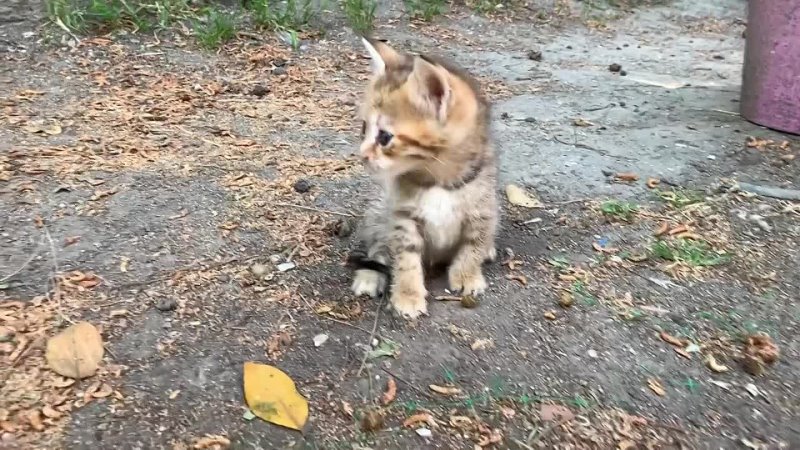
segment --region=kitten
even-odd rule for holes
[[[412,319],[427,313],[424,269],[433,265],[447,264],[450,290],[466,294],[479,295],[487,288],[481,264],[496,257],[494,244],[498,218],[496,191],[496,162],[489,134],[489,106],[480,93],[476,83],[457,68],[429,57],[400,53],[382,41],[362,39],[371,57],[372,76],[367,88],[361,112],[363,118],[361,156],[368,170],[383,186],[383,198],[368,211],[359,229],[359,239],[369,261],[391,267],[390,305],[399,315]],[[386,290],[387,276],[373,265],[356,270],[352,287],[355,294],[377,296]]]

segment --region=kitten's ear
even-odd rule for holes
[[[452,95],[452,91],[447,78],[447,71],[442,67],[432,63],[422,57],[415,57],[412,72],[410,76],[412,100],[420,107],[431,112],[438,120],[443,121],[447,118]]]
[[[384,74],[387,66],[392,66],[397,64],[401,58],[400,54],[384,42],[377,40],[362,37],[362,41],[371,58],[371,66],[373,74],[377,76]]]

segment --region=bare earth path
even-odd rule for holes
[[[223,435],[238,449],[711,448],[797,448],[800,444],[799,238],[800,206],[736,191],[734,180],[798,190],[800,140],[751,125],[737,116],[745,12],[743,0],[724,0],[643,8],[602,21],[580,16],[580,7],[548,11],[537,20],[488,20],[462,7],[429,25],[408,23],[399,4],[382,7],[377,34],[404,48],[445,54],[478,75],[494,102],[494,128],[501,157],[502,179],[537,193],[545,207],[530,210],[504,203],[499,262],[486,268],[493,286],[475,310],[453,301],[431,301],[430,316],[411,325],[376,312],[378,303],[349,294],[347,230],[374,191],[354,156],[359,134],[355,109],[368,64],[354,35],[334,26],[322,40],[308,40],[297,53],[270,38],[236,40],[217,53],[199,50],[178,34],[157,39],[150,35],[86,38],[77,46],[41,42],[40,20],[15,2],[0,7],[0,312],[2,372],[0,448],[188,449],[206,435]],[[242,363],[251,360],[273,364],[289,374],[312,407],[304,435],[243,417]],[[101,325],[108,351],[99,375],[68,387],[44,366],[43,339],[77,319]],[[779,359],[754,377],[742,364],[748,336],[765,332],[780,349]],[[430,414],[436,425],[428,439],[402,423],[419,412]],[[395,355],[361,362],[375,323],[374,339]],[[397,396],[389,406],[379,406],[389,377],[398,384]],[[385,416],[377,432],[364,430],[363,416],[377,412]],[[454,386],[460,392],[447,398],[428,389],[430,384]],[[554,404],[570,408],[566,416],[550,417]],[[289,259],[297,266],[282,273],[276,267]],[[635,173],[638,181],[617,180],[618,173]],[[317,348],[312,339],[321,333],[329,338]],[[437,295],[444,294],[442,280],[433,280]],[[709,356],[728,370],[714,372]],[[662,180],[651,189],[647,178]]]

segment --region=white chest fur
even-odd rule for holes
[[[448,248],[455,244],[460,235],[461,229],[461,220],[460,207],[457,196],[452,192],[439,187],[433,187],[423,192],[417,199],[417,211],[424,224],[425,239],[428,245],[432,245],[434,249],[441,250]]]

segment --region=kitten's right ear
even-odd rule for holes
[[[394,65],[400,60],[400,54],[384,42],[364,37],[362,37],[362,42],[370,55],[372,72],[376,76],[383,75],[386,71],[386,67]]]

